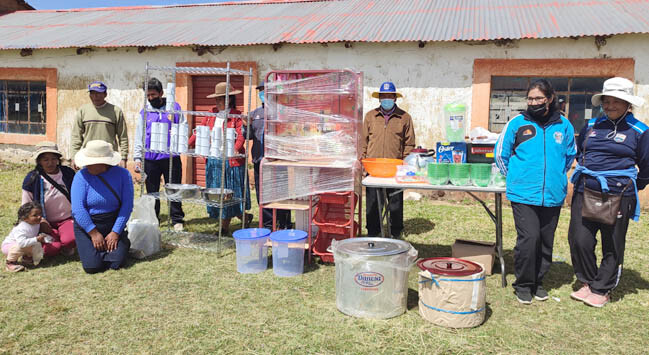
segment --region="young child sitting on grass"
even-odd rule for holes
[[[7,237],[2,243],[1,249],[3,254],[7,255],[6,262],[6,271],[13,272],[18,272],[25,269],[24,265],[38,265],[43,257],[43,249],[41,243],[45,243],[50,238],[47,234],[39,233],[40,225],[42,214],[42,208],[40,204],[36,202],[28,202],[21,206],[18,211],[18,220],[15,226]],[[22,265],[17,262],[22,256]]]

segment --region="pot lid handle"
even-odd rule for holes
[[[374,242],[368,242],[368,247],[370,248],[374,248],[375,245]]]

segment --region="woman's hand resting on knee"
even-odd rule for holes
[[[106,249],[108,252],[112,252],[112,251],[117,249],[119,239],[119,235],[115,232],[111,231],[107,236],[105,239],[106,245]]]
[[[92,242],[95,249],[99,251],[102,251],[106,250],[106,241],[104,240],[104,236],[95,228],[88,233],[91,237]]]

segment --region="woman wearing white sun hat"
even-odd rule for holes
[[[571,218],[568,236],[571,250],[572,263],[577,279],[583,284],[580,289],[572,293],[571,297],[593,307],[603,307],[610,299],[610,292],[618,285],[622,271],[626,235],[629,219],[637,221],[640,213],[637,191],[643,189],[649,182],[649,127],[634,117],[631,106],[642,106],[645,100],[633,94],[633,83],[625,78],[615,77],[605,81],[602,93],[592,96],[592,105],[597,106],[602,105],[603,113],[601,117],[591,119],[581,131],[577,141],[578,152],[575,172],[571,178],[574,188],[571,210]],[[582,216],[584,204],[584,191],[586,189],[621,196],[620,208],[613,225]],[[596,235],[599,230],[601,235],[602,255],[601,263],[598,268],[595,252],[597,242]]]
[[[83,169],[76,174],[73,181],[71,194],[72,200],[72,214],[75,220],[74,229],[77,248],[84,270],[88,273],[96,273],[109,269],[118,269],[126,259],[130,245],[125,228],[133,207],[133,186],[131,174],[125,169],[116,165],[121,161],[120,153],[114,152],[111,144],[100,140],[95,140],[90,142],[76,154],[74,160],[76,164]]]

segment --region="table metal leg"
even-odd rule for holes
[[[376,189],[377,199],[377,206],[379,214],[380,224],[381,237],[385,238],[384,225],[384,221],[383,223],[384,216],[382,200],[382,191],[386,190],[382,188],[378,188]]]
[[[502,213],[502,193],[495,193],[496,224],[496,244],[497,252],[499,259],[501,270],[502,283],[502,287],[506,287],[507,285],[505,268],[505,264],[503,255],[502,234],[502,226],[503,222]]]
[[[389,233],[390,237],[392,237],[391,232],[391,214],[389,208],[390,199],[387,193],[387,189],[382,189],[383,194],[382,198],[384,199],[385,216],[387,227],[387,233]]]

